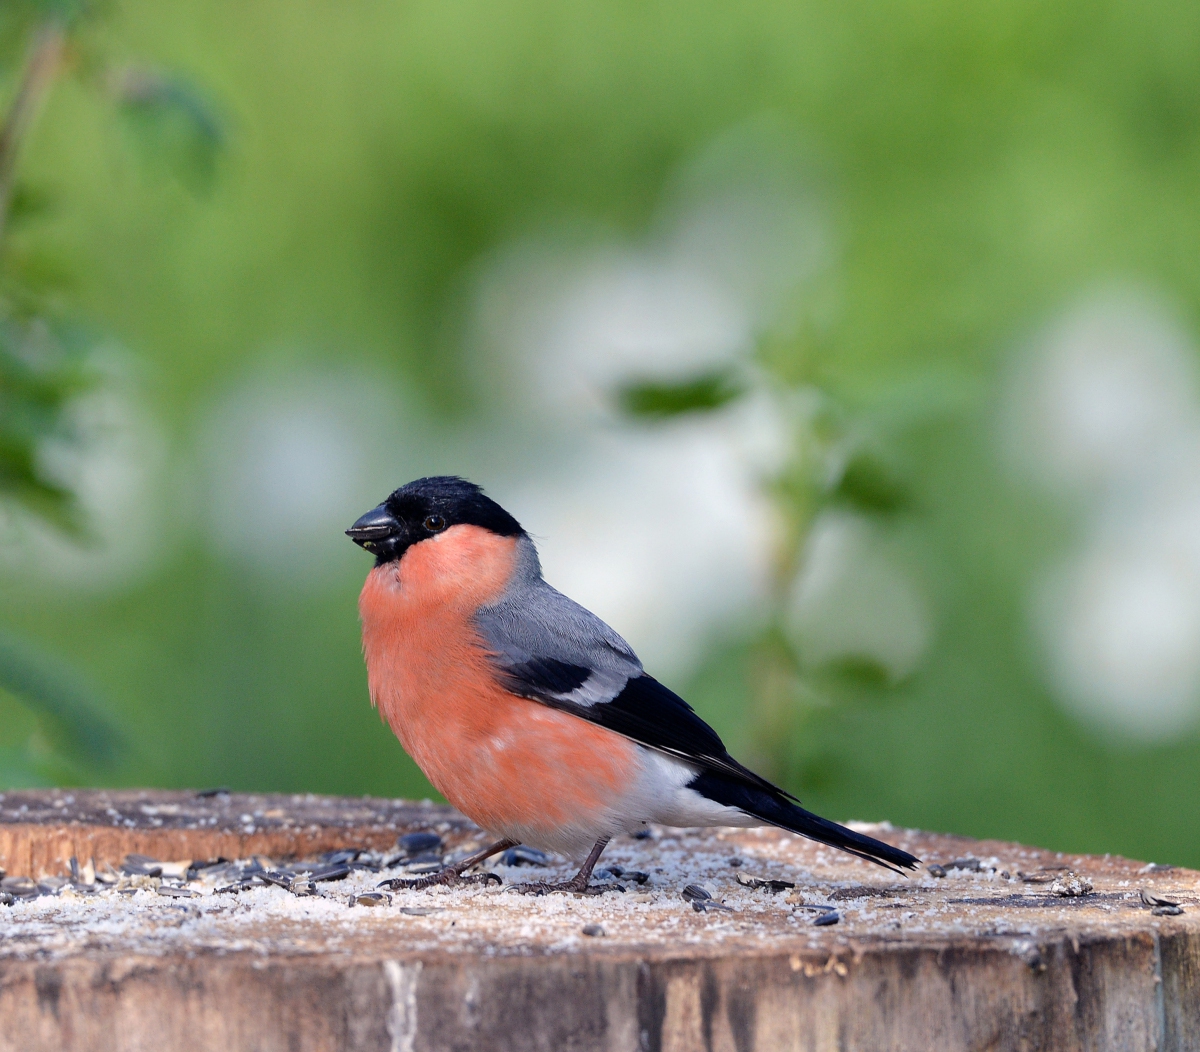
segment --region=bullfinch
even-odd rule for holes
[[[404,747],[445,799],[498,839],[493,844],[434,875],[393,885],[426,886],[487,878],[463,876],[472,865],[519,843],[584,859],[578,874],[564,884],[524,884],[520,890],[597,892],[590,875],[604,847],[615,835],[635,833],[653,823],[684,827],[774,825],[896,870],[915,868],[919,860],[902,850],[801,809],[794,797],[733,759],[718,736],[684,700],[646,673],[634,650],[605,622],[545,582],[534,543],[519,523],[477,486],[459,477],[429,477],[402,486],[345,532],[376,558],[359,600],[370,697]]]

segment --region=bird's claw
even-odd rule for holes
[[[596,896],[612,891],[624,893],[626,889],[623,885],[615,883],[607,883],[595,884],[581,883],[572,880],[557,883],[541,882],[533,882],[510,885],[508,889],[518,893],[538,896],[554,892],[564,892],[580,894],[587,896]]]
[[[452,886],[467,884],[486,884],[493,881],[498,884],[503,883],[497,874],[489,871],[477,874],[465,875],[453,868],[446,868],[437,873],[417,878],[390,878],[380,882],[377,887],[392,890],[423,890],[437,885]]]

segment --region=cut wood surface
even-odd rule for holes
[[[6,793],[0,799],[0,864],[7,872],[0,922],[0,1049],[41,1050],[475,1050],[871,1050],[1200,1050],[1200,873],[1111,857],[1098,858],[879,826],[859,827],[920,856],[928,865],[907,879],[778,830],[655,830],[649,839],[622,838],[605,851],[598,875],[627,889],[598,896],[519,895],[510,884],[569,875],[565,859],[508,858],[491,867],[500,882],[449,889],[378,891],[375,885],[472,848],[483,835],[448,807],[368,798],[74,790]],[[397,837],[418,831],[432,835],[397,850]],[[297,860],[344,848],[349,850],[308,866]],[[240,862],[200,866],[219,857]]]

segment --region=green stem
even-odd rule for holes
[[[56,20],[44,24],[35,32],[21,82],[0,131],[0,243],[4,237],[15,181],[17,162],[21,147],[43,106],[61,66],[65,40],[64,30]]]

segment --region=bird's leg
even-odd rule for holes
[[[486,883],[490,880],[501,884],[500,878],[492,872],[470,876],[463,875],[467,870],[490,857],[511,847],[517,846],[518,842],[505,838],[433,874],[415,879],[401,878],[393,878],[380,882],[377,886],[397,890],[405,889],[418,890],[438,885],[450,885],[466,883]]]
[[[625,891],[624,886],[614,883],[591,885],[590,880],[594,868],[610,837],[602,837],[596,843],[576,875],[568,881],[556,883],[536,882],[513,885],[510,889],[521,893],[539,895],[554,891],[563,891],[594,895],[602,894],[606,891]]]

